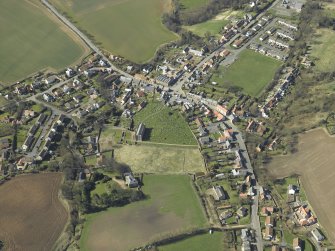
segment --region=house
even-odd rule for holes
[[[267,216],[271,215],[274,211],[274,208],[272,207],[262,207],[261,212],[262,216]]]
[[[292,246],[295,251],[301,251],[302,249],[302,243],[301,243],[302,241],[298,238],[294,238],[293,241]]]
[[[24,114],[23,112],[25,118],[30,118],[35,116],[35,112],[32,110],[24,110]]]
[[[28,151],[32,145],[32,142],[33,144],[35,138],[33,137],[35,136],[31,135],[27,137],[23,145],[22,146],[23,151]]]
[[[44,84],[48,84],[48,85],[53,83],[57,81],[55,80],[58,80],[57,76],[53,75],[51,76],[50,76],[47,78],[46,78],[44,82],[46,83]]]
[[[203,146],[207,145],[208,143],[209,145],[210,140],[208,136],[203,137],[199,138],[199,143]]]
[[[139,185],[137,180],[134,177],[132,173],[124,173],[125,182],[127,186],[131,188],[135,188],[139,186],[137,185]]]
[[[213,186],[212,189],[212,193],[215,201],[225,200],[226,199],[226,195],[224,190],[222,186]]]
[[[278,20],[278,23],[281,25],[288,27],[290,29],[297,31],[298,29],[299,28],[295,25],[289,23],[284,20]]]
[[[226,106],[218,105],[216,107],[216,111],[220,113],[225,116],[229,115],[230,113],[227,107]]]
[[[317,228],[316,228],[312,230],[311,233],[314,238],[317,242],[321,242],[320,241],[324,240],[324,237]]]
[[[36,133],[39,128],[39,124],[35,124],[30,128],[29,133],[30,135],[34,135]]]
[[[204,126],[204,124],[201,118],[197,117],[195,120],[196,125],[199,127]]]
[[[248,215],[248,209],[244,207],[240,207],[237,211],[236,213],[239,217],[243,218],[241,217],[244,217]]]
[[[310,209],[306,206],[300,206],[295,212],[296,215],[299,222],[301,226],[308,226],[313,224],[317,222],[317,220],[313,215]]]
[[[289,185],[288,186],[287,193],[290,195],[295,195],[296,191],[296,186],[295,186],[291,184]]]
[[[259,37],[260,42],[261,41],[265,41],[269,36],[268,34],[265,34]]]
[[[51,95],[47,93],[44,93],[43,95],[43,99],[47,102],[52,102],[54,99],[55,98]]]
[[[135,135],[136,140],[138,141],[142,141],[144,137],[145,129],[145,125],[143,123],[139,123],[141,124],[139,125]]]
[[[81,101],[84,97],[83,95],[79,94],[75,96],[74,95],[73,99],[76,103],[80,103]]]
[[[208,134],[206,129],[202,126],[199,126],[198,129],[199,135],[200,137],[205,136]]]
[[[278,245],[274,245],[271,247],[271,251],[280,251],[280,247]]]
[[[58,125],[60,125],[64,124],[64,122],[66,118],[67,117],[63,114],[59,115],[57,122]]]
[[[270,35],[272,35],[276,32],[276,28],[275,27],[271,27],[266,33]]]
[[[275,221],[274,217],[268,216],[266,216],[265,220],[265,224],[264,222],[265,226],[267,226],[274,227],[275,223]]]
[[[74,77],[75,72],[70,68],[67,68],[67,70],[65,72],[66,77],[71,78],[73,75]]]
[[[274,231],[272,227],[268,226],[267,225],[265,229],[264,238],[265,240],[269,240],[269,241],[273,239],[274,235]]]

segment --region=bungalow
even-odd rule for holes
[[[213,186],[212,189],[213,196],[215,201],[225,200],[226,199],[226,195],[224,190],[222,186]]]
[[[46,115],[42,113],[43,114],[39,114],[41,115],[39,116],[36,123],[40,125],[42,125],[47,117],[47,115]]]
[[[244,207],[240,207],[237,211],[236,213],[239,217],[243,218],[241,217],[244,217],[248,215],[248,209]]]
[[[135,135],[136,140],[138,141],[142,141],[144,137],[145,129],[145,125],[143,123],[139,123],[141,124],[139,125]]]
[[[313,237],[314,237],[317,242],[319,242],[325,239],[324,238],[324,237],[317,228],[316,228],[312,230],[311,233]]]
[[[35,138],[33,137],[35,136],[31,135],[27,137],[23,145],[22,146],[23,151],[28,151],[32,145],[32,142],[33,144]]]
[[[138,187],[139,183],[138,185],[138,182],[134,177],[132,173],[124,173],[125,181],[126,185],[131,188],[135,188]]]

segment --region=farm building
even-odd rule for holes
[[[142,123],[141,122],[136,132],[135,136],[137,141],[142,141],[144,136],[145,130],[145,125]]]

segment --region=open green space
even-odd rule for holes
[[[316,34],[315,37],[314,43],[312,44],[312,48],[311,55],[315,60],[314,62],[317,69],[321,71],[328,72],[333,71],[335,67],[335,62],[332,55],[335,50],[335,32],[334,30],[326,29],[319,29]]]
[[[144,140],[155,142],[170,144],[191,145],[197,145],[197,142],[190,129],[187,123],[178,110],[174,110],[157,101],[153,101],[148,103],[148,105],[134,116],[135,126],[137,126],[143,122],[146,128]]]
[[[206,250],[215,251],[219,251],[223,250],[223,236],[222,232],[215,232],[212,234],[205,234],[199,235],[182,240],[168,245],[160,246],[158,250],[161,251],[201,251]]]
[[[122,56],[137,63],[143,63],[150,60],[154,55],[158,47],[161,45],[178,39],[178,36],[167,29],[161,22],[161,17],[167,8],[164,0],[109,0],[111,1],[101,0],[92,1],[84,0],[53,0],[52,3],[58,8],[67,13],[71,18],[77,22],[80,28],[91,35],[96,42],[100,43],[104,49],[116,55]]]
[[[258,96],[269,82],[273,79],[275,73],[281,65],[281,62],[253,51],[249,50],[244,50],[239,56],[239,58],[231,65],[227,69],[227,66],[220,66],[217,72],[215,72],[211,79],[212,82],[216,82],[220,85],[223,85],[227,87],[233,86],[240,87],[242,91],[251,96]]]
[[[182,9],[185,10],[191,10],[200,8],[204,6],[209,3],[209,0],[179,0],[179,4],[180,4]]]
[[[214,18],[204,22],[197,24],[189,26],[184,26],[184,28],[190,31],[199,36],[204,37],[207,32],[211,35],[219,35],[219,34],[223,27],[229,23],[232,18],[240,16],[243,16],[242,12],[240,11],[227,10],[223,12],[214,17]]]
[[[133,171],[137,172],[154,173],[193,173],[205,170],[203,158],[197,147],[183,147],[148,144],[143,143],[139,145],[124,145],[120,148],[116,148],[114,152],[115,158],[118,162],[125,163],[131,167]]]
[[[64,26],[54,19],[38,1],[32,0],[23,1],[17,0],[4,0],[0,2],[0,49],[0,80],[8,84],[23,78],[33,73],[46,68],[50,68],[58,70],[63,68],[79,60],[84,53],[85,55],[87,48],[80,42],[76,41],[70,36],[74,36]]]
[[[111,208],[103,212],[91,214],[87,215],[80,242],[80,250],[88,250],[92,251],[99,250],[109,250],[112,246],[114,251],[124,251],[142,245],[169,233],[174,233],[188,229],[192,227],[200,227],[206,225],[206,220],[198,198],[191,184],[190,176],[182,175],[149,175],[144,177],[144,181],[143,192],[149,197],[146,200],[133,203],[123,207]]]

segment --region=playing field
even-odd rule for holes
[[[81,42],[58,21],[36,0],[28,0],[24,1],[16,0],[4,0],[0,2],[0,49],[0,82],[4,82],[8,84],[23,78],[33,73],[46,68],[61,69],[78,61],[88,50]]]
[[[314,44],[313,42],[312,47],[311,56],[316,59],[315,60],[315,64],[317,69],[321,71],[329,72],[334,70],[335,68],[335,63],[334,59],[332,55],[335,50],[335,31],[330,29],[318,29],[317,34],[315,37]]]
[[[94,37],[94,40],[101,44],[103,48],[115,55],[122,56],[137,63],[142,63],[151,59],[154,55],[158,47],[163,44],[178,39],[177,35],[171,32],[162,24],[161,19],[167,5],[165,0],[109,0],[111,1],[101,0],[92,1],[86,0],[53,0],[52,3],[60,9],[66,12],[75,20],[81,28]]]
[[[88,250],[93,251],[100,250],[98,251],[111,250],[112,246],[114,251],[124,251],[147,243],[154,239],[159,238],[162,234],[173,233],[177,231],[181,231],[193,226],[204,226],[206,222],[199,200],[192,187],[188,176],[180,175],[150,175],[144,177],[144,185],[143,190],[149,197],[147,200],[133,203],[124,207],[116,208],[112,208],[104,212],[88,215],[87,219],[85,223],[80,243],[80,249],[84,251]]]
[[[134,172],[159,173],[193,173],[205,170],[203,158],[197,147],[187,147],[146,144],[143,143],[139,145],[125,145],[114,150],[115,159],[119,162],[128,164]]]
[[[159,247],[159,251],[202,251],[206,250],[211,251],[219,251],[223,250],[223,233],[221,232],[215,232],[212,234],[205,234],[199,235],[182,240],[168,245],[162,246]]]
[[[184,26],[184,28],[190,31],[199,36],[204,37],[207,32],[211,35],[220,35],[219,33],[225,25],[229,23],[231,18],[234,17],[242,15],[242,12],[238,11],[228,10],[219,14],[212,19],[209,20],[205,22],[189,26]]]
[[[259,95],[265,87],[273,78],[276,71],[281,66],[281,62],[253,51],[247,49],[242,52],[237,60],[233,64],[228,67],[224,66],[219,67],[218,72],[214,74],[211,80],[219,84],[227,87],[232,86],[236,86],[242,88],[243,92],[250,95],[255,97]]]
[[[53,245],[63,230],[68,218],[68,213],[58,198],[58,194],[62,178],[61,173],[50,173],[48,174],[24,175],[13,179],[0,186],[0,220],[1,224],[0,233],[0,240],[5,241],[5,250],[52,250]]]
[[[157,101],[148,103],[148,105],[134,116],[135,126],[137,126],[143,122],[146,128],[144,140],[161,143],[171,144],[190,145],[197,145],[197,142],[190,129],[186,121],[179,112],[168,107]]]
[[[300,135],[299,137],[298,152],[292,155],[288,156],[275,157],[271,163],[267,167],[271,174],[278,178],[289,176],[295,173],[301,175],[303,187],[306,193],[308,199],[317,215],[318,219],[323,227],[327,230],[330,238],[334,241],[335,239],[335,212],[333,209],[335,206],[335,200],[332,199],[335,197],[335,190],[333,187],[335,176],[335,157],[334,153],[335,145],[335,137],[331,137],[322,129],[316,129]]]

